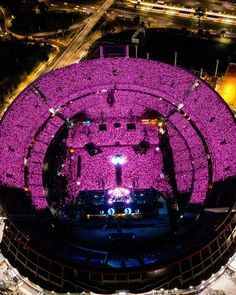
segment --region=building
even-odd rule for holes
[[[205,82],[186,70],[155,61],[127,58],[104,58],[83,62],[53,71],[36,80],[23,91],[5,113],[0,124],[0,151],[2,156],[0,160],[1,204],[7,217],[1,245],[2,253],[21,273],[47,290],[62,292],[74,292],[91,291],[97,293],[111,293],[124,290],[135,293],[143,293],[153,289],[184,288],[196,285],[208,278],[225,264],[235,250],[235,219],[236,131],[235,118],[226,103]]]
[[[236,64],[232,63],[230,63],[227,69],[221,85],[220,84],[219,92],[220,94],[223,98],[233,109],[236,108]]]

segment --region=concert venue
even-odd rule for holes
[[[1,247],[2,253],[19,272],[47,290],[59,292],[75,292],[90,291],[101,294],[109,294],[124,290],[133,293],[142,293],[155,289],[188,288],[199,284],[221,268],[235,252],[236,148],[236,128],[234,116],[222,98],[202,80],[186,70],[151,60],[124,58],[102,58],[83,62],[50,72],[36,80],[21,93],[5,112],[0,124],[0,178],[1,205],[6,215],[5,226]]]

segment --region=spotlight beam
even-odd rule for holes
[[[118,187],[122,185],[122,167],[121,167],[125,162],[125,158],[122,154],[118,154],[114,156],[113,157],[111,161],[113,165],[115,165],[116,182],[117,186]]]
[[[122,169],[121,164],[117,163],[115,166],[116,180],[117,187],[121,186],[122,184]]]

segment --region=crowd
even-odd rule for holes
[[[166,120],[174,159],[177,185],[179,191],[192,191],[191,203],[203,203],[209,186],[209,172],[212,168],[213,182],[220,181],[236,174],[236,133],[234,119],[228,108],[219,96],[203,82],[196,81],[196,77],[182,69],[150,60],[121,59],[101,59],[84,62],[50,72],[34,82],[35,88],[29,87],[23,91],[8,109],[0,123],[0,151],[2,156],[0,160],[0,180],[2,184],[15,187],[22,188],[26,187],[24,169],[28,166],[29,189],[31,193],[34,205],[39,209],[47,207],[42,184],[42,173],[44,157],[48,147],[56,132],[65,122],[64,118],[69,119],[79,112],[85,112],[88,119],[87,124],[75,124],[70,130],[66,145],[75,149],[74,160],[68,155],[63,172],[72,182],[68,184],[74,194],[81,189],[92,189],[100,185],[108,187],[114,184],[114,167],[111,163],[110,158],[115,153],[123,153],[128,163],[122,172],[124,183],[128,187],[134,184],[138,187],[154,187],[161,191],[170,190],[169,185],[162,173],[163,164],[161,154],[158,150],[158,140],[157,131],[152,125],[144,125],[138,120],[145,109],[155,109]],[[102,153],[96,156],[95,162],[82,147],[89,142],[93,142],[97,145],[102,146]],[[130,146],[138,144],[141,140],[146,140],[152,145],[145,155],[137,154]],[[76,159],[79,154],[82,158],[83,164],[83,172],[79,181],[75,179]],[[136,127],[128,131],[127,123],[133,123]],[[107,101],[109,92],[113,94],[108,97],[116,100],[113,104]],[[106,131],[99,129],[101,124],[106,124]],[[58,110],[53,115],[50,109]]]
[[[169,121],[176,127],[184,140],[188,148],[187,150],[190,151],[190,156],[188,160],[183,158],[186,154],[186,152],[181,152],[179,153],[177,163],[180,161],[186,165],[188,162],[191,167],[188,167],[188,170],[183,173],[177,173],[176,172],[177,176],[182,176],[181,180],[186,183],[189,176],[189,171],[192,171],[193,180],[194,181],[190,183],[193,185],[192,190],[191,203],[202,203],[204,202],[209,185],[210,179],[209,180],[208,163],[208,155],[205,150],[204,145],[199,135],[194,128],[190,123],[190,120],[186,119],[180,112],[176,112],[169,117]],[[181,143],[180,142],[179,147],[173,149],[174,154],[179,148],[181,150],[185,144]],[[175,141],[174,145],[178,145],[178,141]]]
[[[168,131],[170,143],[172,149],[174,164],[176,183],[177,181],[177,187],[178,191],[183,192],[187,192],[191,191],[194,179],[194,168],[191,154],[191,150],[186,140],[182,135],[180,131],[169,121],[168,126]]]

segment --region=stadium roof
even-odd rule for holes
[[[224,79],[220,87],[219,93],[230,106],[235,107],[236,107],[236,63],[230,63],[227,69],[225,74]]]

